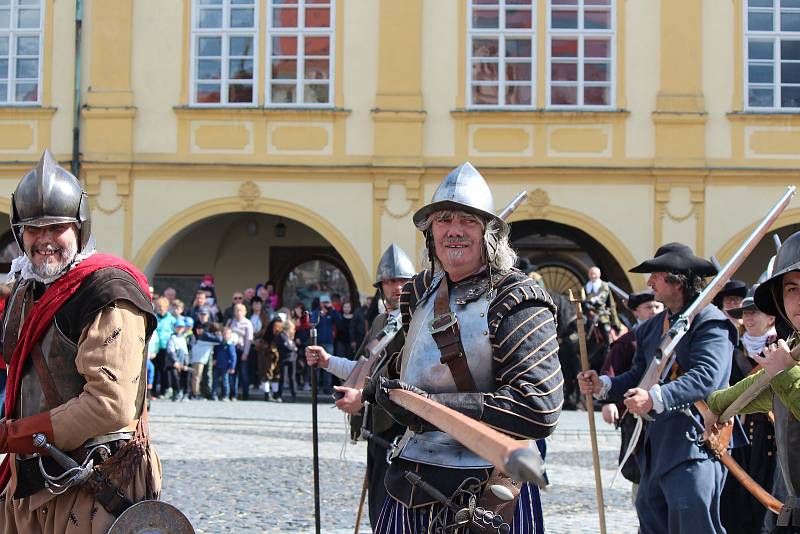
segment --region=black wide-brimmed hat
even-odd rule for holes
[[[759,285],[760,284],[754,284],[747,292],[747,293],[739,307],[730,309],[726,311],[728,315],[736,319],[741,319],[744,311],[753,310],[758,310],[755,304],[754,298],[755,292]]]
[[[646,260],[628,271],[638,273],[669,272],[686,274],[690,272],[703,277],[713,276],[717,274],[717,268],[709,261],[694,255],[691,248],[681,243],[673,242],[659,247],[653,259]]]
[[[724,285],[723,289],[717,293],[712,301],[712,303],[721,309],[723,302],[725,296],[734,296],[744,298],[747,296],[748,292],[747,284],[741,280],[731,279]]]
[[[649,289],[641,292],[635,293],[631,293],[628,298],[627,306],[631,311],[635,311],[638,306],[646,302],[653,301],[654,299],[654,293]]]

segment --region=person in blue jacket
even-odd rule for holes
[[[220,398],[224,401],[229,400],[231,389],[231,376],[235,372],[237,360],[236,346],[231,328],[226,326],[222,330],[222,338],[220,343],[214,347],[214,391],[213,400]],[[216,396],[219,387],[221,397]]]
[[[635,415],[649,414],[653,420],[647,424],[636,457],[642,474],[636,505],[641,534],[726,533],[720,519],[719,503],[726,472],[711,452],[686,438],[699,435],[690,417],[702,423],[702,418],[694,407],[695,401],[703,400],[713,391],[727,386],[734,347],[738,341],[738,332],[717,306],[709,305],[702,309],[692,322],[688,332],[676,347],[676,361],[665,380],[647,390],[637,387],[656,351],[662,336],[705,287],[704,278],[718,273],[712,263],[696,256],[688,246],[678,243],[670,243],[659,248],[653,259],[645,261],[630,271],[650,274],[647,284],[653,291],[656,299],[666,308],[636,329],[637,349],[630,370],[616,377],[598,376],[594,370],[579,374],[580,389],[585,394],[591,393],[597,398],[617,402],[623,400],[627,409]]]

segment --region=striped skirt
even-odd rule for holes
[[[374,529],[375,534],[429,534],[429,527],[432,521],[441,513],[442,521],[437,522],[436,527],[452,524],[455,513],[450,510],[445,510],[443,505],[438,504],[412,509],[407,508],[391,496],[387,496]],[[536,486],[525,483],[522,487],[515,511],[511,534],[544,534],[544,528],[541,503],[539,490]],[[456,534],[468,534],[467,528],[461,528],[451,533]]]

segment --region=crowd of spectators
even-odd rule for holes
[[[264,400],[278,402],[289,401],[294,402],[300,389],[310,390],[311,376],[302,354],[308,342],[312,324],[316,325],[318,343],[330,353],[351,359],[368,330],[368,311],[373,299],[368,297],[365,303],[354,304],[337,293],[322,293],[310,303],[310,310],[303,302],[281,303],[272,281],[234,292],[227,308],[218,301],[213,276],[207,275],[197,289],[190,307],[177,298],[174,288],[165,288],[161,295],[154,295],[154,309],[159,323],[149,345],[148,386],[151,398],[168,398],[174,401],[203,399],[224,401],[249,399],[254,389],[263,395]],[[318,369],[318,393],[331,394],[337,379],[326,371]]]

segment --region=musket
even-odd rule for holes
[[[388,345],[395,337],[401,328],[399,314],[399,310],[388,314],[389,318],[385,327],[379,332],[378,336],[367,343],[364,351],[366,356],[360,356],[354,368],[341,386],[358,389],[363,389],[367,379],[375,363],[381,356]]]
[[[314,499],[315,526],[315,533],[320,534],[321,530],[320,495],[319,472],[319,448],[317,406],[317,390],[318,382],[316,365],[311,365],[311,393],[312,415],[312,431],[313,465]],[[317,333],[316,324],[312,324],[309,333],[309,345],[317,345]]]
[[[596,500],[598,508],[601,534],[606,534],[606,529],[605,512],[600,465],[599,452],[598,448],[592,395],[590,393],[585,395],[590,432],[593,465],[595,477]],[[586,345],[586,339],[584,327],[584,321],[582,309],[582,303],[586,298],[584,290],[581,288],[581,299],[575,299],[571,289],[569,292],[569,299],[575,306],[577,317],[576,321],[579,345],[579,349],[582,371],[585,372],[590,369],[590,365]]]
[[[630,295],[614,283],[609,281],[608,284],[609,288],[621,298],[627,302],[629,299]]]
[[[528,196],[528,190],[523,190],[515,196],[512,200],[497,216],[503,220],[507,220],[510,215],[517,209]]]
[[[544,489],[547,484],[544,474],[544,464],[538,452],[529,448],[529,441],[514,439],[480,422],[450,408],[409,391],[398,389],[391,389],[388,396],[393,402],[415,414],[449,435],[473,452],[491,463],[502,472],[517,480],[531,482]]]
[[[784,194],[742,244],[731,258],[693,302],[675,321],[671,328],[663,335],[654,355],[640,381],[638,387],[649,391],[653,386],[662,382],[671,368],[676,358],[675,348],[687,333],[695,316],[708,305],[754,249],[789,203],[797,189],[793,186],[789,186]],[[612,486],[636,446],[643,427],[643,418],[650,418],[646,415],[637,418],[637,422],[628,447],[612,482]]]

